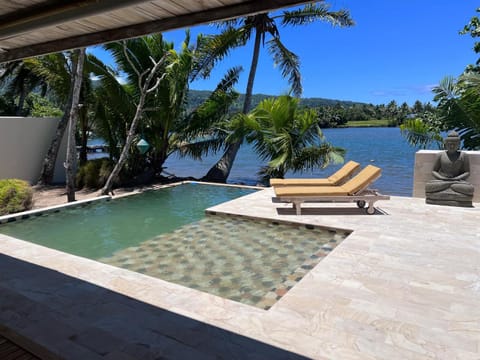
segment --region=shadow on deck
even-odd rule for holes
[[[304,357],[270,345],[151,305],[56,271],[0,254],[0,329],[27,340],[25,344],[15,341],[21,346],[43,359],[65,358],[74,359],[195,359],[306,359]],[[48,349],[42,353],[38,349]]]

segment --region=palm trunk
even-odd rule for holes
[[[65,109],[62,117],[57,126],[56,132],[45,157],[43,161],[42,169],[38,180],[36,185],[50,185],[53,180],[55,165],[58,153],[61,143],[64,134],[67,126],[72,106],[73,88],[73,76],[69,95]]]
[[[23,110],[27,93],[23,85],[22,84],[22,89],[19,96],[18,104],[16,108],[16,116],[23,116]]]
[[[168,157],[167,155],[169,146],[168,139],[168,138],[163,141],[162,140],[162,145],[159,150],[156,151],[153,157],[153,163],[154,175],[158,174],[161,175],[163,168],[163,166],[165,162]]]
[[[229,175],[235,159],[239,149],[241,145],[241,142],[234,142],[236,143],[229,144],[225,152],[222,157],[208,172],[202,179],[204,181],[220,183],[225,183]]]
[[[259,58],[261,41],[261,34],[257,29],[255,38],[254,49],[251,66],[248,79],[244,102],[243,111],[244,115],[250,111],[253,88],[257,67]]]
[[[208,172],[204,177],[203,180],[213,182],[226,183],[237,154],[243,140],[239,140],[239,141],[229,144],[226,150],[220,159]],[[250,110],[252,98],[253,86],[254,82],[259,58],[261,41],[261,34],[257,29],[256,31],[253,56],[248,79],[243,108],[243,113],[246,114]]]
[[[79,117],[80,115],[80,143],[79,164],[80,166],[84,165],[87,161],[88,160],[87,155],[88,129],[88,121],[86,112],[84,107],[80,112]]]
[[[73,78],[73,85],[72,106],[71,104],[68,132],[67,152],[65,165],[66,171],[66,183],[67,199],[69,203],[75,201],[75,180],[76,156],[77,158],[75,135],[77,122],[78,118],[80,93],[83,76],[83,68],[85,56],[85,47],[76,51],[77,55],[76,69]]]

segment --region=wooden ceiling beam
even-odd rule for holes
[[[14,12],[5,16],[0,17],[0,40],[2,40],[28,32],[38,30],[46,27],[53,26],[110,11],[112,11],[134,5],[140,3],[144,3],[148,0],[79,0],[75,1],[70,1],[50,2],[42,6],[41,5]]]
[[[200,24],[262,12],[312,2],[303,0],[253,0],[236,4],[183,15],[175,17],[122,27],[83,35],[75,36],[43,43],[12,49],[0,49],[0,63],[71,49],[101,44],[145,35],[155,33],[192,26]]]

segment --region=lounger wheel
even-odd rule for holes
[[[358,200],[356,203],[359,208],[364,208],[366,204],[366,201],[362,200]]]
[[[366,210],[367,214],[372,215],[375,213],[375,208],[373,207],[370,207],[366,208]]]

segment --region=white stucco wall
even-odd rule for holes
[[[416,153],[415,158],[414,176],[413,197],[425,198],[425,183],[433,179],[432,172],[437,153],[441,152],[443,150],[421,150]],[[474,185],[475,189],[473,201],[476,202],[480,202],[480,151],[465,151],[468,155],[470,167],[470,177],[465,180]]]
[[[32,184],[36,183],[40,174],[42,162],[46,154],[54,135],[59,119],[57,118],[37,118],[15,117],[0,117],[0,179],[9,178],[18,178],[28,181]],[[54,177],[54,182],[61,183],[65,181],[65,172],[63,166],[66,156],[66,136],[64,136],[57,159]]]

